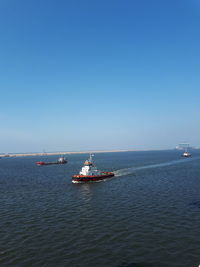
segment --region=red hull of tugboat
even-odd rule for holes
[[[72,182],[75,183],[80,183],[91,182],[100,181],[105,179],[110,178],[114,176],[114,173],[110,172],[102,172],[102,175],[95,176],[95,175],[90,176],[80,175],[76,175],[72,176]]]

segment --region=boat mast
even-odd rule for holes
[[[92,162],[92,158],[94,155],[95,154],[90,154],[89,161],[90,162]]]

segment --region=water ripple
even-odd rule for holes
[[[104,266],[115,267],[181,267],[199,266],[200,261],[199,257],[200,253],[199,226],[200,216],[199,208],[200,178],[199,156],[198,152],[193,158],[176,160],[180,156],[174,151],[168,152],[136,152],[100,154],[96,157],[96,163],[100,169],[111,170],[117,170],[116,175],[126,175],[124,179],[112,179],[105,183],[84,184],[80,186],[74,186],[71,182],[71,177],[80,167],[86,155],[72,155],[69,159],[69,163],[62,167],[37,168],[34,158],[0,160],[0,194],[1,198],[0,213],[0,266],[73,266],[100,267]]]

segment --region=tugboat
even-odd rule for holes
[[[62,164],[66,164],[67,162],[66,158],[62,156],[61,158],[60,156],[56,162],[46,162],[42,161],[36,162],[36,165],[40,166],[47,165]]]
[[[110,178],[114,176],[114,173],[112,172],[104,172],[97,169],[93,162],[92,157],[95,155],[91,155],[91,153],[89,159],[84,162],[84,165],[79,173],[80,174],[74,175],[72,177],[72,183],[78,183],[95,182],[100,181],[105,179]]]

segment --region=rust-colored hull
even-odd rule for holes
[[[68,161],[64,162],[36,162],[36,165],[41,166],[49,165],[62,164],[66,164],[67,162]]]

